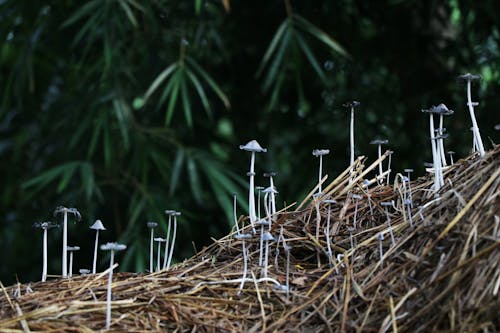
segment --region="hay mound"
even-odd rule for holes
[[[379,332],[394,331],[431,332],[500,331],[499,314],[500,263],[499,146],[481,159],[474,155],[459,161],[445,171],[445,183],[437,200],[432,191],[432,176],[424,177],[411,182],[411,220],[403,199],[409,194],[400,180],[389,186],[376,184],[368,188],[363,187],[362,179],[378,162],[364,168],[365,159],[361,158],[325,188],[321,197],[309,196],[299,207],[285,209],[274,216],[271,233],[291,246],[289,269],[289,291],[285,288],[287,277],[287,257],[281,240],[270,244],[268,279],[261,279],[262,270],[259,266],[259,232],[247,241],[249,273],[239,294],[243,265],[242,240],[234,239],[234,233],[219,240],[193,257],[170,270],[151,274],[118,273],[113,277],[112,330],[125,331],[143,331],[254,332],[258,331],[309,332]],[[104,328],[107,274],[103,272],[95,276],[82,276],[30,284],[31,292],[27,292],[28,285],[13,285],[0,292],[0,332],[32,331],[85,331],[100,330]],[[385,208],[381,203],[392,200],[395,207],[389,207],[389,217],[395,243],[391,239]],[[337,204],[331,204],[331,226],[327,231],[328,205],[323,199],[335,199]],[[240,219],[245,231],[252,231],[246,219]],[[325,232],[329,232],[332,240],[329,253]],[[355,193],[361,195],[356,207]],[[385,236],[381,242],[378,238],[379,232]],[[380,257],[380,244],[383,252],[383,263]]]

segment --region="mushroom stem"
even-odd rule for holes
[[[380,161],[381,157],[381,144],[378,144],[378,158]],[[379,162],[379,175],[382,175],[383,173],[382,162]]]
[[[443,127],[443,120],[444,116],[441,112],[439,120],[439,137],[440,135],[439,144],[440,151],[441,165],[443,166],[447,166],[447,165],[444,148],[444,139],[442,136],[444,132]]]
[[[354,162],[354,108],[355,107],[351,106],[351,110],[350,129],[350,166],[351,164],[351,167]]]
[[[271,192],[270,201],[271,199],[270,203],[271,215],[274,215],[276,212],[275,194],[274,192],[273,192]],[[270,185],[271,189],[275,189],[273,180],[273,176],[271,174],[270,177]]]
[[[46,281],[47,273],[47,228],[44,228],[43,239],[43,259],[42,278],[42,282],[44,282]]]
[[[110,265],[108,277],[107,293],[106,310],[106,330],[110,330],[111,314],[111,288],[113,271],[114,257],[114,252],[112,249],[110,252]]]
[[[153,242],[154,236],[154,228],[151,228],[150,239],[150,261],[149,270],[151,274],[153,271],[153,260],[154,252],[153,248],[154,244]]]
[[[380,260],[380,264],[382,268],[383,266],[383,244],[382,244],[384,237],[383,239],[383,234],[379,233],[379,238],[378,236],[379,242],[379,248]]]
[[[67,210],[64,210],[63,225],[63,240],[62,259],[62,275],[63,277],[67,277]]]
[[[161,270],[160,266],[161,256],[161,243],[163,242],[159,241],[158,240],[157,256],[157,270],[155,271],[159,271]]]
[[[96,274],[96,270],[97,256],[98,246],[99,230],[96,230],[96,236],[95,241],[94,254],[93,261],[92,274]]]
[[[394,247],[395,244],[395,240],[391,224],[389,214],[387,207],[385,207],[386,219],[388,225],[391,238],[391,242]]]
[[[467,80],[467,92],[468,106],[473,126],[473,135],[475,139],[476,144],[477,144],[481,159],[485,154],[484,147],[482,141],[477,123],[475,116],[473,104],[471,97],[471,80]]]
[[[243,253],[244,265],[242,279],[237,295],[239,295],[241,292],[243,288],[244,284],[246,280],[247,270],[247,255],[246,251],[245,238],[242,238],[242,247]]]
[[[268,277],[268,265],[269,247],[269,242],[266,238],[265,249],[264,266],[264,272],[263,277],[266,278]]]
[[[250,174],[249,199],[249,213],[250,221],[253,229],[256,220],[255,205],[254,184],[254,179],[255,171],[254,173],[255,156],[255,152],[251,152]]]
[[[174,226],[173,231],[172,242],[169,253],[169,257],[167,263],[167,269],[171,268],[170,267],[171,261],[175,243],[176,237],[177,221],[177,217],[178,216],[174,215],[174,220],[173,222]]]
[[[330,225],[331,213],[331,209],[330,204],[329,204],[327,216],[327,224],[325,232],[327,246],[328,255],[329,263],[330,268],[332,265],[332,261],[333,255],[331,247],[330,232]]]
[[[168,251],[170,235],[171,225],[171,215],[169,214],[168,224],[166,240],[165,245],[165,250],[163,264],[163,269],[166,269],[167,267],[167,260],[169,255],[169,251]]]
[[[440,163],[438,158],[437,157],[437,152],[435,139],[434,132],[434,123],[433,114],[431,113],[429,114],[430,118],[429,124],[430,126],[430,131],[431,145],[433,158],[434,178],[434,188],[435,192],[438,192],[440,188],[440,184],[439,165]]]
[[[390,153],[388,159],[387,175],[386,184],[388,186],[390,181],[391,165],[392,157],[392,153]]]
[[[69,276],[71,279],[72,275],[73,261],[73,251],[70,251],[69,267]]]
[[[237,233],[238,234],[240,234],[240,230],[239,229],[237,217],[236,205],[237,197],[235,193],[233,196],[233,208],[234,222]]]
[[[318,183],[319,187],[318,188],[318,194],[322,193],[322,186],[321,181],[322,177],[322,155],[320,155],[319,158],[319,166]]]

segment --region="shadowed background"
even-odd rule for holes
[[[349,159],[349,114],[341,105],[352,99],[362,102],[355,119],[356,154],[373,160],[377,149],[367,143],[374,138],[389,138],[393,156],[393,171],[411,167],[422,176],[424,161],[431,161],[426,117],[419,110],[443,102],[456,113],[444,123],[451,135],[444,145],[457,152],[456,159],[469,153],[472,139],[464,85],[457,82],[456,75],[468,72],[482,74],[483,80],[472,87],[473,100],[480,102],[476,115],[486,148],[499,139],[493,125],[499,123],[500,95],[500,22],[495,18],[500,9],[497,1],[343,1],[262,1],[245,3],[228,1],[161,1],[141,2],[133,0],[40,2],[0,0],[0,251],[0,280],[6,283],[41,279],[42,232],[31,227],[34,222],[52,220],[53,209],[60,204],[80,209],[82,222],[70,223],[68,244],[82,247],[75,257],[75,270],[91,267],[94,234],[88,227],[99,217],[108,230],[101,233],[101,242],[118,240],[130,246],[118,258],[121,270],[142,271],[147,267],[149,246],[146,221],[157,221],[165,232],[165,208],[182,211],[174,259],[181,260],[203,246],[228,232],[232,224],[232,192],[238,193],[238,214],[247,213],[247,174],[250,155],[237,147],[254,138],[269,151],[256,157],[256,185],[269,185],[261,173],[275,170],[279,206],[299,200],[316,184],[318,160],[310,154],[314,148],[328,148],[332,152],[324,159],[324,172],[332,178],[347,167]],[[49,230],[49,274],[60,273],[61,230]],[[107,265],[101,255],[100,270]]]

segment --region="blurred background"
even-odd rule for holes
[[[499,123],[500,95],[500,3],[496,1],[434,0],[415,1],[393,0],[371,1],[232,1],[228,0],[156,1],[123,0],[55,1],[0,0],[0,280],[5,284],[40,280],[43,231],[31,228],[34,221],[61,220],[51,215],[58,204],[79,209],[83,221],[69,224],[69,245],[79,245],[74,270],[91,267],[94,232],[88,228],[99,217],[108,230],[101,233],[101,241],[121,241],[130,247],[119,255],[120,270],[143,271],[147,268],[149,245],[147,221],[157,221],[161,227],[156,232],[165,236],[165,208],[181,211],[174,259],[180,261],[229,232],[232,225],[232,193],[238,193],[238,214],[246,214],[250,154],[237,148],[254,138],[269,151],[256,157],[256,185],[269,185],[261,173],[275,170],[279,207],[301,200],[317,181],[318,160],[311,153],[314,148],[327,148],[332,151],[324,160],[324,171],[332,179],[347,167],[349,156],[349,112],[341,105],[353,99],[361,102],[355,117],[356,154],[374,160],[377,148],[368,144],[373,138],[388,138],[393,154],[393,171],[413,167],[418,177],[424,174],[423,161],[431,162],[427,118],[420,110],[443,102],[456,113],[445,121],[450,136],[445,143],[446,149],[457,151],[456,159],[466,156],[472,147],[471,124],[466,105],[465,85],[456,80],[457,75],[468,72],[482,74],[483,80],[472,87],[473,101],[480,101],[476,114],[486,149],[500,138],[493,125]],[[62,229],[49,229],[49,274],[60,274]],[[105,257],[101,255],[100,270],[106,267]]]

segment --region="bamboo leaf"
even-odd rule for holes
[[[275,50],[281,39],[287,28],[289,28],[289,19],[285,19],[280,25],[277,30],[270,44],[267,49],[258,69],[257,74],[257,76],[260,76],[260,74],[268,62],[271,56],[275,51]]]
[[[200,204],[202,203],[202,196],[201,183],[199,177],[198,170],[195,163],[194,159],[190,157],[190,158],[187,159],[187,167],[191,191],[197,203]]]
[[[158,87],[172,72],[178,68],[178,64],[177,62],[173,64],[172,64],[162,71],[156,78],[150,86],[147,91],[144,97],[144,103],[145,103]]]
[[[170,186],[170,194],[172,195],[175,191],[176,190],[179,183],[181,173],[185,155],[183,148],[179,148],[177,152],[176,158],[174,164],[172,171],[171,181]]]
[[[123,0],[119,0],[119,3],[122,8],[125,12],[129,20],[132,24],[135,27],[139,26],[138,25],[137,21],[127,1]]]
[[[182,99],[184,112],[187,124],[189,128],[192,128],[192,113],[188,95],[185,76],[183,76],[181,82],[180,81],[181,87],[180,85],[181,93],[181,97]]]
[[[295,32],[295,37],[300,48],[303,52],[311,65],[323,82],[325,80],[325,76],[324,73],[321,68],[313,53],[307,44],[304,40],[299,32]]]
[[[94,0],[87,3],[82,6],[72,15],[66,20],[62,23],[61,28],[64,28],[73,24],[81,19],[88,14],[98,12],[99,7],[102,1],[98,0]]]
[[[226,108],[230,108],[230,103],[228,98],[222,91],[215,81],[211,78],[209,74],[198,65],[194,60],[189,57],[186,57],[186,61],[191,65],[196,72],[202,76],[202,77],[206,82],[223,102]]]
[[[123,101],[116,99],[112,101],[113,105],[116,117],[117,117],[119,129],[123,140],[123,145],[126,151],[130,148],[129,131],[127,121],[127,116],[126,112],[123,107]]]
[[[264,91],[268,91],[270,87],[276,78],[276,74],[281,66],[284,55],[288,48],[293,31],[290,28],[288,31],[287,29],[280,45],[277,53],[275,56],[274,60],[271,64],[263,86]]]
[[[83,188],[84,186],[86,196],[88,201],[90,199],[95,189],[95,182],[93,170],[91,164],[87,163],[82,163],[80,167],[80,171],[82,182]]]
[[[172,80],[174,80],[172,89],[172,93],[171,93],[166,115],[166,122],[165,120],[166,125],[169,125],[171,121],[177,100],[180,85],[181,79],[182,81],[181,73],[179,70],[173,78],[172,76]]]
[[[328,46],[334,51],[346,57],[350,57],[343,47],[330,36],[326,33],[299,15],[295,14],[294,13],[293,17],[298,26],[304,30],[308,32],[313,36]]]
[[[186,74],[193,84],[201,100],[205,110],[210,117],[212,116],[210,105],[207,98],[204,90],[200,82],[196,76],[191,70],[187,69],[186,70]]]

